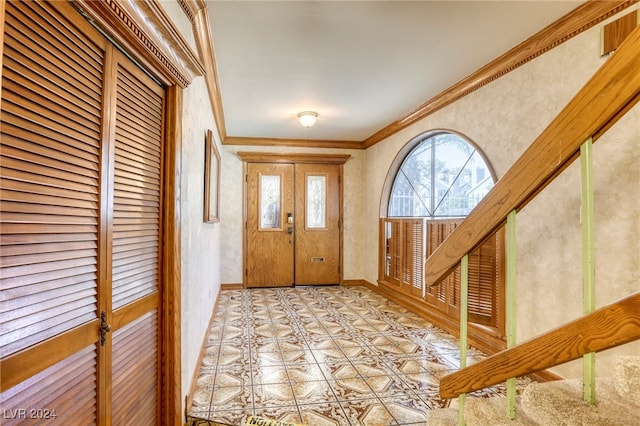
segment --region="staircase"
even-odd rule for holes
[[[431,286],[436,285],[454,268],[461,264],[463,278],[467,272],[468,254],[494,230],[506,222],[507,349],[444,377],[440,381],[441,398],[452,398],[507,381],[507,396],[481,399],[468,397],[452,403],[450,408],[433,411],[429,418],[429,425],[594,425],[640,425],[640,356],[621,356],[613,377],[595,378],[594,362],[595,353],[640,340],[640,290],[635,292],[614,303],[596,309],[595,298],[594,239],[592,165],[591,145],[640,101],[640,25],[625,41],[503,176],[481,202],[425,262],[425,284]],[[517,234],[515,224],[516,214],[579,157],[582,176],[582,202],[581,213],[583,233],[583,316],[519,344],[515,340],[515,312],[517,291],[515,273],[517,263],[515,238]],[[585,361],[583,379],[530,384],[520,394],[516,394],[512,378],[524,376],[581,358]],[[460,334],[461,360],[466,358],[467,332],[466,288],[461,285]],[[514,406],[516,414],[514,421],[509,419],[512,415]],[[556,164],[548,156],[557,156]]]
[[[508,419],[506,413],[506,397],[480,398],[468,398],[465,405],[464,414],[465,423],[469,426],[525,425],[558,426],[563,425],[624,426],[640,424],[640,356],[624,356],[619,359],[613,377],[597,379],[598,399],[594,406],[586,404],[582,397],[582,380],[564,380],[540,383],[533,383],[527,386],[517,400],[517,416],[515,420]],[[452,401],[452,407],[429,412],[428,425],[453,426],[458,425],[458,411],[456,402]]]

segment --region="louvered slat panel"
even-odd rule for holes
[[[157,349],[158,328],[157,319],[157,311],[154,310],[113,333],[113,393],[112,397],[113,411],[113,424],[138,424],[131,420],[141,413],[145,416],[143,424],[156,424],[156,418],[158,366],[157,361],[158,354]]]
[[[400,221],[392,221],[392,237],[391,241],[392,249],[391,247],[392,259],[392,278],[394,279],[395,283],[399,284],[401,280],[402,264],[402,229]]]
[[[98,213],[100,151],[102,58],[101,49],[79,33],[57,12],[50,11],[48,5],[36,2],[8,2],[6,9],[1,125],[2,148],[0,152],[1,180],[1,253],[0,297],[2,301],[0,339],[0,356],[4,357],[96,318]]]
[[[412,274],[412,256],[413,254],[411,225],[413,224],[409,221],[403,220],[400,224],[401,234],[402,232],[401,243],[401,269],[400,280],[403,288],[410,286],[410,282]]]
[[[3,412],[3,425],[34,424],[76,424],[89,425],[96,424],[96,385],[95,381],[97,356],[95,346],[90,346],[0,394],[0,402]],[[38,420],[28,420],[32,416]]]
[[[496,257],[496,241],[497,237],[493,236],[487,240],[472,253],[470,257],[469,302],[469,313],[470,319],[474,322],[490,326],[496,326],[497,318],[496,312],[498,289],[498,276],[497,269],[498,265]]]
[[[116,122],[113,234],[113,255],[112,278],[113,284],[112,303],[114,310],[156,291],[158,287],[158,265],[160,225],[160,203],[162,115],[162,97],[144,84],[135,75],[121,66],[118,71]]]
[[[38,55],[30,55],[28,59],[29,63],[43,69],[40,73],[46,75],[47,67],[50,71],[59,70],[66,84],[81,90],[85,88],[92,92],[99,94],[102,80],[99,75],[102,69],[101,57],[98,51],[96,57],[76,54],[79,50],[73,49],[74,40],[69,37],[73,35],[57,26],[55,20],[44,20],[34,14],[23,13],[28,9],[24,7],[11,10],[12,19],[10,25],[15,31],[15,38],[24,49],[17,52],[38,52]],[[50,16],[50,15],[37,4],[34,8]],[[30,22],[37,22],[39,30],[35,31]],[[100,99],[99,95],[93,99]],[[65,40],[61,44],[59,40]],[[83,70],[87,71],[86,75]]]
[[[412,279],[412,285],[413,293],[417,295],[421,295],[423,282],[423,265],[425,260],[424,253],[424,241],[423,234],[424,222],[421,220],[416,220],[413,225],[412,232],[413,247],[412,258],[412,266],[413,270]]]

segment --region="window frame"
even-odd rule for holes
[[[427,239],[422,246],[424,261],[427,256],[427,250],[431,253],[434,249],[428,239],[429,221],[435,223],[449,220],[453,222],[463,220],[467,216],[447,217],[430,216],[422,217],[400,217],[388,215],[394,184],[402,166],[417,146],[426,140],[443,133],[450,133],[459,137],[471,146],[483,161],[493,182],[497,181],[496,173],[482,150],[469,138],[459,132],[443,129],[427,131],[415,137],[400,149],[390,166],[384,184],[380,202],[379,251],[379,273],[378,284],[389,290],[393,290],[396,297],[403,300],[412,299],[414,304],[427,313],[426,317],[439,326],[453,333],[458,332],[459,310],[455,305],[455,296],[449,304],[433,300],[434,291],[428,291],[423,282],[421,291],[416,291],[414,279],[410,282],[404,282],[401,276],[389,276],[386,265],[389,245],[387,234],[387,222],[424,220],[424,234]],[[470,322],[470,332],[477,335],[476,341],[491,342],[483,349],[490,351],[503,349],[505,344],[504,329],[504,232],[500,228],[494,237],[495,263],[494,311],[491,325],[474,322]],[[451,278],[436,294],[444,292],[455,294],[455,278]],[[399,259],[399,265],[414,263],[411,259]],[[398,223],[399,229],[408,225]],[[424,276],[424,263],[421,270]],[[410,252],[405,247],[404,252]],[[417,253],[411,253],[414,258]],[[410,270],[408,275],[414,275]],[[439,325],[438,319],[443,319]],[[452,277],[457,274],[454,270]]]

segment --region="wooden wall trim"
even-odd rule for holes
[[[363,141],[364,148],[368,148],[374,145],[444,107],[458,100],[559,45],[630,6],[634,5],[639,0],[619,0],[615,1],[587,1],[568,14],[553,23],[475,72],[411,111]]]
[[[244,162],[263,163],[311,163],[334,164],[343,164],[352,156],[347,154],[326,154],[304,153],[291,154],[283,153],[244,152],[238,152],[237,154]]]
[[[456,321],[443,317],[437,313],[431,311],[425,301],[420,298],[399,293],[396,288],[387,285],[383,282],[379,282],[378,285],[367,283],[367,287],[390,300],[402,306],[417,315],[456,337],[459,335],[459,325]],[[480,328],[473,324],[469,324],[469,344],[479,349],[487,354],[493,354],[501,351],[506,348],[506,343],[497,337],[492,337],[480,332]]]
[[[185,418],[186,418],[188,411],[192,404],[193,399],[197,386],[198,373],[199,373],[206,350],[207,343],[209,338],[210,331],[213,326],[218,305],[220,298],[220,292],[218,292],[211,313],[207,328],[203,336],[198,357],[196,363],[196,364],[191,376],[191,383],[189,391],[186,398],[184,413]]]
[[[180,0],[179,2],[192,21],[195,40],[200,58],[204,65],[205,73],[204,75],[210,102],[219,137],[224,142],[226,136],[226,127],[218,77],[217,66],[215,59],[214,47],[207,7],[204,1],[196,0]]]
[[[283,146],[294,147],[317,148],[356,149],[366,149],[361,141],[337,140],[302,139],[270,138],[236,137],[228,136],[223,141],[224,145],[266,146]]]
[[[605,55],[615,51],[636,26],[640,25],[640,15],[637,10],[635,10],[621,17],[615,21],[604,26],[602,37],[602,49],[601,54]]]
[[[161,5],[157,2],[137,2],[110,0],[93,1],[89,0],[75,0],[75,2],[89,18],[106,31],[122,48],[131,53],[147,68],[157,73],[156,77],[160,79],[165,86],[176,84],[184,88],[188,86],[195,77],[205,74],[205,70],[198,58],[167,15]]]
[[[368,282],[368,281],[361,279],[352,279],[348,280],[343,280],[341,284],[341,285],[345,287],[356,286],[367,286]]]
[[[164,200],[163,232],[164,238],[162,250],[163,265],[162,296],[162,397],[163,416],[166,424],[183,424],[181,373],[181,220],[181,192],[180,188],[181,168],[183,89],[173,85],[166,90],[166,106],[167,116],[165,124],[166,135],[165,139]]]
[[[220,290],[241,290],[245,288],[243,283],[222,283],[221,286]]]
[[[318,140],[227,136],[212,38],[210,30],[206,2],[199,0],[177,0],[194,26],[194,32],[205,74],[210,100],[219,134],[224,145],[278,146],[348,149],[367,149],[420,120],[471,93],[603,21],[638,2],[637,0],[588,1],[475,72],[419,106],[362,141]],[[102,0],[113,4],[116,0]],[[89,0],[77,0],[86,4]]]

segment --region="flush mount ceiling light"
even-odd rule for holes
[[[316,123],[318,115],[316,112],[310,111],[304,111],[297,114],[297,116],[298,120],[301,125],[305,127],[310,127],[314,125]]]

